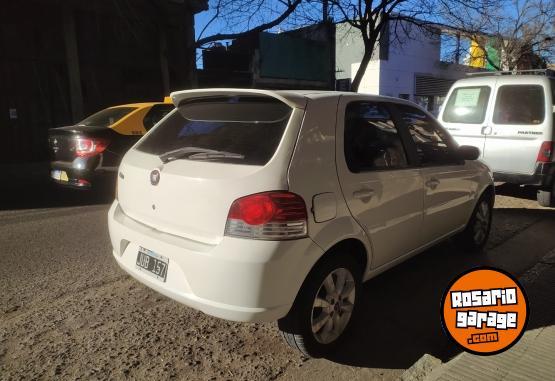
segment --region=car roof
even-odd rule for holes
[[[457,86],[464,84],[464,85],[471,84],[485,84],[485,83],[498,81],[504,84],[546,84],[549,80],[550,77],[548,77],[541,75],[493,75],[475,76],[471,76],[457,80],[456,83]]]

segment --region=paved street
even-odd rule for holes
[[[463,254],[449,241],[368,282],[364,288],[362,313],[356,326],[343,346],[328,359],[306,360],[283,343],[274,324],[239,324],[213,318],[178,304],[146,288],[123,273],[112,258],[106,223],[106,216],[111,196],[109,192],[99,195],[60,191],[55,188],[31,184],[25,189],[5,189],[0,207],[0,285],[3,291],[0,295],[0,379],[114,379],[150,377],[154,379],[297,379],[301,378],[336,379],[349,374],[351,379],[395,379],[427,352],[445,362],[459,352],[442,332],[439,315],[440,296],[450,280],[465,269],[481,264],[493,265],[508,270],[518,276],[530,269],[548,252],[555,247],[555,211],[540,208],[517,189],[501,187],[497,198],[493,230],[486,254]],[[418,325],[409,324],[408,314],[417,317]]]

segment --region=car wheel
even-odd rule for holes
[[[460,233],[457,240],[466,251],[478,252],[482,250],[486,243],[491,229],[493,206],[493,201],[490,195],[483,195],[478,202],[468,223],[464,231]]]
[[[292,308],[286,317],[278,321],[278,326],[286,342],[292,347],[300,351],[308,357],[321,357],[332,351],[341,340],[353,321],[356,311],[356,304],[361,288],[361,270],[352,257],[338,252],[333,254],[313,269],[305,281],[296,299]]]
[[[545,207],[550,207],[555,206],[553,194],[555,190],[553,186],[552,189],[542,189],[538,190],[537,195],[537,201],[540,206]]]

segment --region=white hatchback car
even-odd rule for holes
[[[109,227],[114,256],[120,266],[139,281],[169,297],[211,315],[237,321],[277,321],[288,343],[310,356],[320,356],[335,346],[349,325],[360,301],[360,283],[455,234],[465,247],[477,251],[484,246],[490,230],[494,188],[489,168],[475,159],[480,155],[477,147],[458,147],[431,115],[411,103],[398,99],[352,93],[305,91],[277,91],[234,89],[204,89],[172,93],[171,97],[178,108],[162,120],[126,154],[119,169],[118,194],[109,212]]]

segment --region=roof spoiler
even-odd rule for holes
[[[247,89],[225,88],[213,88],[209,89],[198,89],[173,92],[170,95],[172,102],[176,107],[185,100],[197,98],[220,96],[230,96],[253,95],[272,97],[284,103],[293,108],[299,108],[304,109],[306,106],[307,100],[303,95],[286,92],[278,92],[270,90]]]

